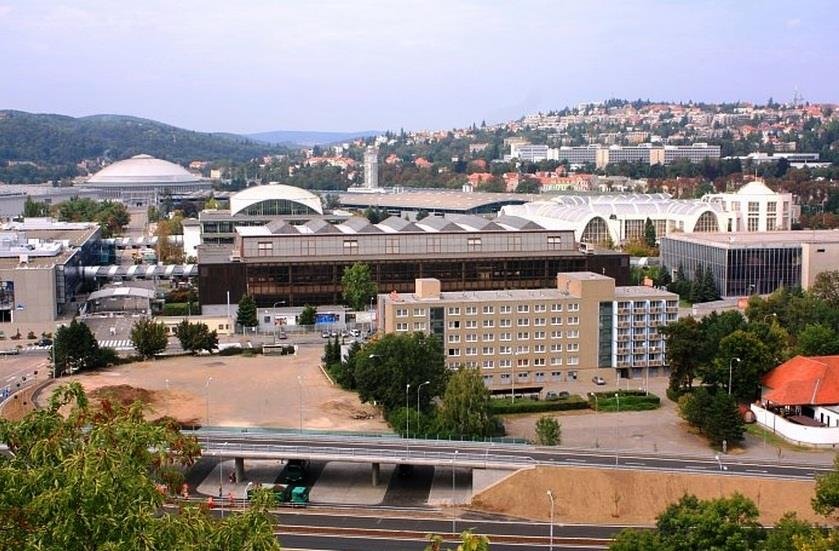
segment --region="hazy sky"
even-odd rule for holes
[[[839,1],[712,1],[476,0],[212,1],[135,0],[46,2],[34,0],[0,0],[0,108],[78,115],[112,113],[142,116],[193,129],[244,132],[275,130],[335,130],[447,128],[517,118],[525,113],[611,97],[706,101],[790,99],[795,86],[810,100],[839,102]]]

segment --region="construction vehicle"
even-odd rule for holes
[[[259,488],[268,490],[273,493],[278,504],[305,507],[309,502],[309,496],[310,488],[306,486],[298,484],[283,484],[263,483],[255,485],[252,483],[248,483],[246,494],[248,500],[251,500],[254,490]]]

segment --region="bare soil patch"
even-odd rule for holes
[[[546,492],[550,489],[556,497],[555,522],[562,523],[629,524],[652,525],[660,512],[686,494],[693,494],[702,499],[720,498],[738,492],[754,501],[760,510],[762,524],[774,524],[785,512],[795,511],[800,517],[813,522],[825,523],[825,518],[815,514],[810,505],[815,486],[814,481],[792,481],[728,475],[666,473],[662,472],[579,468],[539,467],[517,471],[476,495],[472,498],[472,507],[479,510],[535,520],[549,521],[550,505]]]

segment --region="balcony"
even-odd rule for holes
[[[645,341],[647,340],[647,336],[643,334],[636,334],[634,335],[633,336],[633,341]]]
[[[619,321],[617,324],[617,327],[622,328],[626,328],[630,327],[630,323],[628,322],[623,322]]]
[[[651,353],[657,353],[661,352],[661,348],[657,346],[650,346],[648,350]]]
[[[662,308],[658,307],[652,307],[649,309],[649,313],[652,314],[658,314],[662,313]]]
[[[617,363],[617,367],[630,367],[632,366],[632,362],[626,361],[618,361]]]
[[[666,309],[666,313],[671,314],[678,314],[678,307],[674,307],[668,306]]]
[[[646,308],[644,307],[634,307],[633,309],[633,313],[636,314],[645,314],[646,312]]]
[[[637,328],[643,328],[647,326],[647,322],[645,321],[635,321],[634,323],[633,321],[633,326]]]
[[[623,335],[620,334],[616,336],[618,342],[628,342],[630,338],[631,337],[627,334],[623,334]]]
[[[630,308],[624,307],[619,307],[617,310],[618,314],[621,315],[627,315],[631,313],[631,312]]]
[[[650,367],[657,367],[662,365],[664,363],[660,360],[650,360],[649,359],[648,364]]]

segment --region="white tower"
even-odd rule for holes
[[[364,155],[364,187],[368,189],[378,189],[378,148],[374,146],[370,146],[366,148]]]

